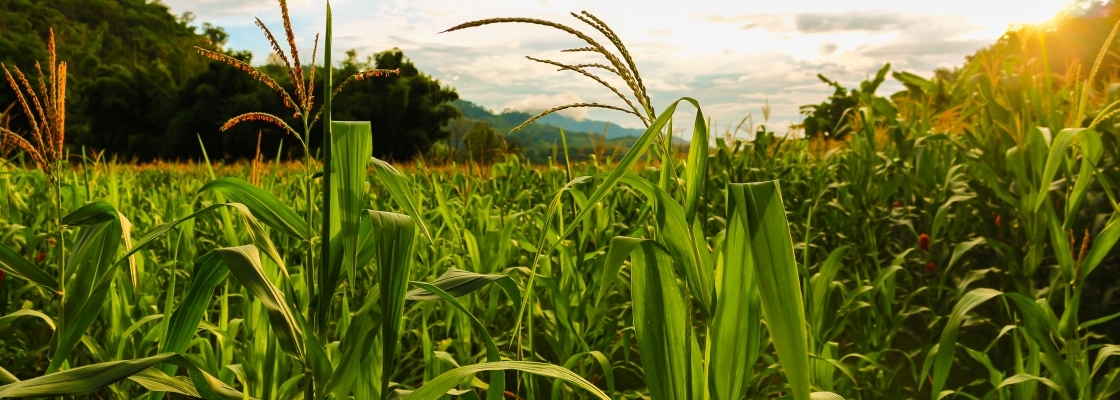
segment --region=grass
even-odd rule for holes
[[[617,95],[622,105],[574,104],[615,109],[637,116],[649,129],[617,159],[533,166],[513,155],[493,164],[459,168],[415,163],[404,168],[371,159],[370,123],[330,121],[330,95],[323,95],[324,153],[297,164],[184,164],[128,165],[98,157],[43,158],[28,150],[5,162],[0,182],[0,382],[0,397],[158,398],[166,394],[207,398],[480,398],[564,399],[575,398],[732,399],[788,396],[795,400],[849,398],[1105,399],[1120,391],[1114,311],[1085,299],[1115,287],[1102,274],[1113,276],[1120,230],[1114,181],[1120,178],[1114,98],[1094,76],[1057,83],[1034,79],[1049,68],[1041,61],[1017,69],[1016,54],[990,54],[966,67],[957,81],[933,81],[895,72],[908,89],[887,99],[873,93],[889,68],[864,85],[845,122],[852,132],[846,143],[778,137],[763,123],[749,142],[714,135],[698,101],[683,97],[656,113],[632,58],[613,31],[591,14],[572,14],[614,48],[572,27],[547,21],[515,18],[467,22],[451,31],[505,22],[546,25],[582,39],[606,64],[572,64],[536,59],[595,80]],[[696,107],[692,143],[716,143],[680,154],[664,135],[680,102]],[[295,107],[307,128],[314,122],[312,88],[297,86]],[[606,70],[622,85],[613,85],[590,70]],[[330,9],[324,46],[330,55]]]

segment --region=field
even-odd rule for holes
[[[512,153],[491,162],[438,163],[423,158],[396,165],[372,158],[371,123],[331,121],[330,96],[317,112],[303,87],[287,98],[304,125],[292,128],[276,117],[254,113],[229,122],[278,122],[304,145],[304,160],[133,164],[63,147],[64,122],[65,64],[47,63],[50,80],[35,100],[40,142],[23,145],[0,169],[0,397],[271,399],[651,399],[655,400],[820,399],[1108,399],[1120,390],[1118,298],[1120,215],[1117,203],[1120,92],[1096,71],[1105,50],[1087,74],[1052,79],[1047,62],[1022,62],[1023,54],[990,52],[966,65],[953,80],[894,73],[907,89],[886,98],[875,94],[889,70],[833,97],[857,104],[834,122],[824,109],[804,124],[808,137],[788,137],[765,125],[749,126],[746,140],[705,120],[700,103],[687,97],[655,112],[632,60],[613,33],[590,14],[575,15],[609,39],[619,50],[608,69],[634,90],[628,110],[649,127],[628,150],[573,159],[565,145],[549,163],[534,165]],[[319,156],[310,152],[310,125],[330,127]],[[674,122],[691,132],[691,147],[670,145]],[[504,22],[564,27],[537,20],[480,20],[451,30]],[[676,107],[698,109],[695,120],[671,121]],[[390,80],[395,71],[371,70],[361,78]],[[330,54],[329,8],[325,53]]]

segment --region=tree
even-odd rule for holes
[[[368,79],[351,83],[335,99],[333,111],[335,120],[371,121],[373,133],[373,156],[385,159],[404,160],[426,152],[432,144],[449,136],[447,126],[449,121],[459,116],[459,111],[450,103],[459,97],[453,88],[441,85],[439,81],[419,71],[413,63],[405,57],[401,49],[394,49],[378,53],[364,62],[358,62],[356,52],[350,51],[338,74],[346,76],[371,67],[382,69],[399,69],[401,74],[397,78],[381,79]]]

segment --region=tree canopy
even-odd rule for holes
[[[280,128],[264,123],[241,124],[223,133],[218,130],[228,119],[245,112],[261,111],[283,116],[288,115],[276,94],[237,68],[199,56],[194,46],[224,53],[250,63],[253,55],[224,48],[228,35],[222,28],[205,23],[196,26],[192,13],[174,16],[163,3],[141,0],[0,0],[0,60],[10,69],[17,66],[34,81],[36,61],[46,61],[48,30],[55,29],[58,58],[68,62],[68,143],[131,159],[197,159],[201,157],[200,138],[212,158],[246,158],[255,155],[259,132],[262,153],[274,154],[282,144],[285,152],[302,150]],[[450,102],[459,98],[455,90],[420,72],[399,49],[374,54],[362,63],[353,51],[335,70],[336,76],[345,76],[372,66],[401,70],[401,77],[373,78],[352,83],[335,99],[334,120],[370,120],[374,128],[374,155],[385,158],[405,159],[428,150],[433,142],[447,137],[447,122],[459,114]],[[260,68],[287,89],[292,85],[282,66],[265,65]],[[29,127],[17,106],[7,115],[14,130],[26,132]],[[15,94],[6,83],[0,86],[0,113],[15,101]],[[313,129],[311,143],[321,144]]]

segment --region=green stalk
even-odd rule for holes
[[[331,61],[332,37],[332,23],[330,6],[328,1],[326,13],[326,32],[324,46],[324,65],[325,73],[323,89],[324,90],[323,117],[322,157],[323,173],[321,178],[322,184],[322,215],[319,272],[323,271],[330,266],[330,232],[331,210],[330,198],[331,194],[331,173],[330,169],[332,156],[331,101],[332,80]],[[334,288],[317,288],[316,292],[322,291],[320,298],[325,300],[317,305],[321,308],[329,308],[330,296],[325,294]],[[326,320],[319,319],[319,331],[325,333]]]

